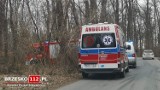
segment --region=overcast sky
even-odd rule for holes
[[[145,5],[145,1],[144,0],[140,0],[137,2],[141,5]]]

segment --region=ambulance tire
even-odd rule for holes
[[[120,78],[124,78],[125,76],[125,68],[122,73],[121,71],[120,74]]]
[[[84,79],[88,78],[89,74],[84,72],[82,72],[82,76]]]
[[[128,68],[124,71],[129,72],[129,67],[126,67]]]
[[[137,64],[136,66],[136,62],[133,66],[133,68],[136,68]]]

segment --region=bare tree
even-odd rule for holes
[[[133,24],[132,25],[133,21],[132,23],[133,19],[132,14],[133,16],[132,12],[133,8],[132,9],[133,1],[134,0],[129,0],[127,3],[127,0],[126,0],[126,4],[128,13],[127,17],[128,15],[127,22],[128,20],[127,29],[127,36],[128,40],[134,39],[133,38],[131,33],[133,30],[132,26]]]
[[[115,18],[114,16],[115,20],[114,19],[115,23],[119,25],[119,0],[114,1],[116,0],[110,0],[110,2],[111,2],[114,13]]]
[[[120,25],[119,24],[119,0],[116,0],[116,5],[115,16],[115,20],[116,24]]]
[[[72,3],[71,9],[72,7],[72,12],[76,26],[80,27],[79,26],[79,23],[78,16],[75,4],[75,2],[76,1],[72,0],[71,5]]]
[[[47,6],[46,5],[47,9],[47,14],[48,12],[47,17],[46,23],[47,27],[47,33],[46,31],[47,36],[47,40],[49,40],[50,36],[51,24],[51,12],[50,7],[49,0],[46,0]]]
[[[149,0],[147,0],[145,12],[145,24],[146,28],[145,31],[146,29],[145,36],[145,47],[147,48],[151,48],[151,44],[149,43],[154,43],[150,41],[152,41],[151,38],[152,40],[152,35],[153,31],[151,31],[151,21],[150,23],[151,19],[151,15],[150,17],[151,13],[151,9],[149,5]]]
[[[158,6],[160,1],[156,0],[147,0],[145,6],[139,5],[138,0],[77,0],[35,0],[0,0],[0,29],[1,27],[0,34],[0,52],[5,53],[5,57],[12,57],[11,60],[16,62],[20,56],[25,58],[25,53],[30,45],[31,44],[38,41],[42,41],[47,39],[49,41],[57,41],[60,45],[60,52],[59,57],[61,58],[58,62],[61,64],[67,64],[73,66],[72,64],[75,63],[73,60],[77,56],[70,53],[76,53],[75,48],[72,52],[73,47],[70,46],[70,42],[74,39],[78,40],[78,36],[80,32],[79,27],[84,24],[93,23],[104,22],[115,23],[121,26],[124,31],[127,40],[133,40],[137,49],[139,49],[141,54],[143,47],[152,49],[159,48],[160,50],[160,10]],[[9,55],[10,51],[14,53],[13,57]],[[158,49],[157,50],[157,54],[159,54]]]
[[[85,24],[89,23],[90,19],[90,14],[89,5],[89,1],[88,0],[84,0],[85,8]]]
[[[101,8],[102,6],[101,11],[100,18],[100,22],[104,22],[107,21],[107,13],[106,8],[107,0],[101,0]]]
[[[7,59],[8,55],[7,57],[8,49],[8,35],[7,22],[7,14],[6,16],[7,12],[6,14],[7,11],[6,6],[7,0],[1,0],[0,3],[0,11],[1,9],[0,16],[0,21],[1,19],[0,26],[1,30],[0,31],[0,51],[4,50],[3,49],[3,36],[4,38],[4,46],[5,56]]]
[[[13,54],[14,52],[13,58],[13,62],[15,62],[16,61],[18,57],[17,56],[18,52],[17,50],[18,44],[17,46],[18,42],[17,44],[18,40],[17,28],[18,22],[18,15],[17,17],[18,6],[15,5],[18,3],[18,2],[14,0],[9,0],[10,12],[10,27],[12,32],[13,44]],[[15,6],[13,9],[14,4]],[[14,65],[16,64],[14,63],[13,63]]]
[[[98,23],[97,9],[97,0],[90,0],[90,17],[91,23]],[[91,17],[91,15],[92,15],[92,16]]]
[[[40,40],[39,33],[39,29],[33,16],[31,11],[29,3],[31,1],[27,0],[26,0],[26,4],[28,9],[29,14],[31,18],[35,28],[34,29],[37,36],[37,40]]]

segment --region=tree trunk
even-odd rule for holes
[[[132,28],[132,0],[129,0],[128,4],[129,3],[129,6],[127,3],[126,1],[126,5],[128,5],[127,7],[128,7],[128,11],[127,9],[128,13],[128,17],[127,21],[128,19],[127,32],[127,39],[129,40],[133,39],[132,36],[131,32],[133,31]]]
[[[94,24],[98,23],[97,9],[97,0],[90,0],[90,9],[91,13],[90,11],[90,17],[91,23],[95,23]],[[92,15],[92,16],[91,17],[91,15]]]
[[[115,18],[115,23],[119,25],[119,0],[116,0],[116,5]]]
[[[149,0],[147,0],[147,4],[146,17],[146,26],[145,39],[145,48],[150,48],[149,41],[150,43],[150,37],[149,39],[150,35],[149,28],[150,28],[149,21],[150,23],[149,18]]]
[[[17,51],[18,53],[17,49],[18,39],[17,28],[16,30],[17,26],[17,23],[19,22],[15,21],[13,21],[13,15],[14,11],[13,13],[13,9],[12,5],[13,7],[11,0],[9,0],[10,8],[10,26],[12,34],[13,46],[12,50],[13,48],[13,54],[14,52],[13,57],[13,62],[15,62],[17,60],[18,56]],[[16,20],[18,18],[14,19]],[[17,13],[16,12],[16,14],[17,14]]]
[[[50,19],[51,21],[51,16],[50,5],[48,0],[46,0],[47,6],[47,14],[48,12],[46,24],[47,28],[47,33],[46,31],[47,36],[47,40],[49,40],[50,34],[50,21],[51,23]]]
[[[101,3],[102,8],[101,8],[100,21],[100,22],[104,23],[102,22],[107,22],[107,15],[106,8],[107,0],[102,0]]]
[[[34,26],[36,27],[34,29],[37,36],[37,40],[41,41],[40,40],[39,33],[39,29],[37,25],[35,20],[34,19],[32,14],[31,11],[29,3],[29,0],[26,0],[26,4],[28,9],[29,15],[30,16]]]
[[[6,0],[1,0],[0,3],[0,29],[1,27],[0,34],[0,53],[3,49],[3,37],[5,30],[4,25],[6,24],[5,21],[5,6]]]
[[[74,17],[74,19],[76,26],[80,27],[79,26],[79,23],[77,11],[76,9],[74,0],[72,0],[72,13]]]
[[[90,15],[89,4],[88,0],[84,0],[85,8],[85,17],[84,15],[85,19],[85,24],[89,23],[90,21]]]

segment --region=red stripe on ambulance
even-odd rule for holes
[[[96,54],[90,54],[88,55],[80,55],[80,59],[82,64],[85,63],[93,63],[91,62],[96,63],[117,63],[117,59],[118,55],[116,54],[98,54],[100,55]]]

